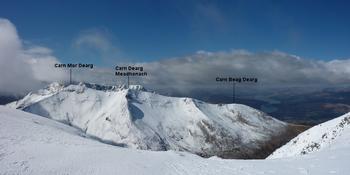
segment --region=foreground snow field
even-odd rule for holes
[[[196,175],[201,174],[234,174],[241,175],[274,174],[280,175],[311,174],[317,175],[328,174],[340,174],[344,175],[349,174],[350,170],[348,163],[350,160],[350,147],[348,142],[336,142],[337,146],[332,148],[325,148],[318,152],[299,157],[295,157],[269,160],[227,160],[216,158],[212,158],[206,159],[189,153],[169,151],[163,152],[148,151],[125,148],[104,144],[89,138],[84,138],[84,134],[80,130],[58,122],[36,115],[31,114],[18,110],[0,106],[0,174],[31,174],[35,175],[60,174],[142,174],[191,174]],[[344,140],[350,140],[349,134],[345,134],[338,139]]]
[[[210,104],[190,98],[180,98],[163,96],[146,90],[140,86],[133,86],[129,88],[81,83],[77,85],[70,85],[66,87],[57,83],[53,83],[46,88],[35,93],[31,93],[21,100],[9,104],[9,106],[52,119],[77,127],[89,135],[97,138],[101,141],[132,148],[159,151],[169,150],[186,151],[206,157],[217,156],[228,158],[265,158],[276,148],[290,140],[294,133],[294,128],[287,124],[248,106],[237,104]]]

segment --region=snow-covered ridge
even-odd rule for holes
[[[99,91],[117,91],[129,89],[134,90],[138,90],[147,91],[143,86],[139,85],[131,85],[128,87],[125,85],[112,86],[110,85],[102,85],[91,83],[84,83],[80,82],[79,84],[66,86],[57,82],[55,82],[50,84],[46,87],[42,89],[38,90],[39,91],[35,93],[31,92],[22,99],[11,103],[7,104],[7,106],[20,109],[31,104],[38,102],[44,99],[56,94],[61,91],[70,91],[83,92],[85,88],[88,88],[93,89]]]
[[[63,85],[56,82],[49,84],[46,88],[42,89],[40,89],[37,93],[33,93],[31,92],[22,99],[18,101],[13,102],[8,104],[7,106],[20,109],[26,106],[28,106],[35,103],[40,101],[53,95],[64,89],[64,85]]]
[[[277,137],[283,138],[283,134],[288,130],[289,125],[248,106],[237,104],[230,104],[224,105],[210,104],[190,98],[179,98],[163,96],[146,90],[140,86],[121,87],[81,84],[64,87],[49,85],[55,87],[61,87],[53,90],[45,89],[28,95],[23,99],[8,105],[12,107],[53,119],[79,128],[85,133],[102,141],[132,148],[155,150],[179,150],[192,152],[206,157],[215,155],[230,158],[239,158],[264,157],[270,151],[262,150],[263,147],[270,147],[269,142]],[[284,142],[281,138],[278,142]]]
[[[321,150],[326,149],[335,149],[333,148],[345,144],[350,145],[350,112],[344,115],[324,123],[317,125],[302,133],[282,147],[278,149],[272,154],[268,157],[269,159],[285,157],[298,156],[307,154]]]
[[[129,87],[126,86],[128,85],[120,85],[116,86],[106,85],[102,85],[91,83],[80,83],[77,85],[81,86],[85,86],[84,87],[93,89],[97,90],[108,91],[115,91],[127,89],[143,91],[148,91],[141,85],[129,85]]]

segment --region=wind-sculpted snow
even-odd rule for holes
[[[328,148],[334,149],[336,147],[346,145],[350,145],[350,113],[349,113],[342,116],[324,123],[318,125],[313,127],[297,136],[297,137],[293,139],[284,146],[278,149],[271,155],[268,158],[272,159],[273,158],[287,157],[303,155],[307,154]]]
[[[275,160],[226,160],[215,157],[207,159],[188,153],[175,151],[157,152],[123,148],[101,143],[91,139],[80,130],[61,123],[43,117],[18,110],[0,106],[0,174],[9,175],[19,174],[22,175],[39,175],[58,174],[81,175],[111,175],[115,174],[128,175],[137,175],[141,174],[148,175],[236,175],[256,175],[260,174],[273,175],[279,174],[288,175],[322,175],[331,174],[346,175],[350,170],[348,163],[350,159],[350,146],[341,142],[337,143],[337,147],[333,149],[326,149],[321,152],[304,156],[300,158],[286,158]]]
[[[288,125],[269,116],[259,111],[244,105],[234,104],[220,105],[207,103],[189,98],[166,97],[146,90],[140,86],[130,86],[129,88],[112,86],[108,87],[86,84],[79,84],[61,88],[50,93],[31,93],[22,100],[9,104],[8,106],[20,109],[65,123],[80,129],[88,135],[109,143],[132,148],[152,150],[175,150],[188,151],[206,157],[215,156],[230,158],[249,158],[256,157],[263,158],[269,154],[273,149],[286,139],[280,136],[288,130]],[[273,140],[273,146],[269,146]]]

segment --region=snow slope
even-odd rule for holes
[[[261,148],[266,147],[271,150],[274,146],[267,146],[271,140],[280,137],[275,145],[285,141],[283,135],[288,129],[288,125],[259,111],[244,105],[234,104],[221,105],[211,104],[189,98],[166,97],[146,90],[140,86],[133,86],[129,88],[86,84],[73,85],[63,87],[55,83],[45,89],[28,95],[23,99],[8,105],[8,106],[66,123],[80,129],[85,133],[104,142],[126,147],[151,150],[185,150],[206,157],[216,155],[221,157],[236,158],[266,157],[270,152]]]
[[[303,155],[318,151],[326,148],[335,149],[342,146],[350,146],[350,113],[347,114],[324,123],[315,126],[302,133],[293,139],[285,145],[277,150],[267,158],[271,159],[276,158],[296,156]]]
[[[189,153],[172,151],[161,152],[157,152],[123,148],[102,143],[88,138],[84,138],[85,134],[80,130],[46,118],[28,113],[18,110],[0,106],[0,174],[5,175],[19,174],[26,175],[68,174],[72,175],[79,174],[89,175],[96,174],[118,174],[137,175],[141,174],[148,175],[161,175],[165,174],[170,175],[214,175],[218,174],[223,175],[256,175],[261,174],[306,175],[318,175],[333,174],[346,175],[350,170],[348,163],[350,159],[350,146],[341,142],[333,149],[325,149],[319,152],[301,157],[266,160],[231,160],[215,158],[206,159]],[[343,139],[349,140],[349,137]]]

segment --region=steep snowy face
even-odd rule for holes
[[[347,114],[324,123],[318,125],[313,127],[297,136],[297,137],[293,139],[285,145],[278,149],[272,154],[267,158],[271,159],[276,158],[298,156],[308,154],[314,152],[325,149],[334,149],[340,146],[340,147],[346,145],[350,145],[350,113]]]
[[[286,142],[282,139],[285,132],[289,132],[290,126],[246,105],[233,104],[221,105],[207,103],[189,98],[182,98],[168,97],[149,92],[140,86],[120,87],[108,87],[86,84],[80,84],[63,87],[50,91],[48,89],[27,95],[24,99],[12,103],[8,106],[50,118],[71,125],[80,129],[88,135],[107,143],[141,149],[158,150],[175,150],[188,151],[206,157],[215,155],[228,158],[239,158],[264,157],[274,146],[278,146],[280,142]],[[266,148],[271,149],[266,152]]]

